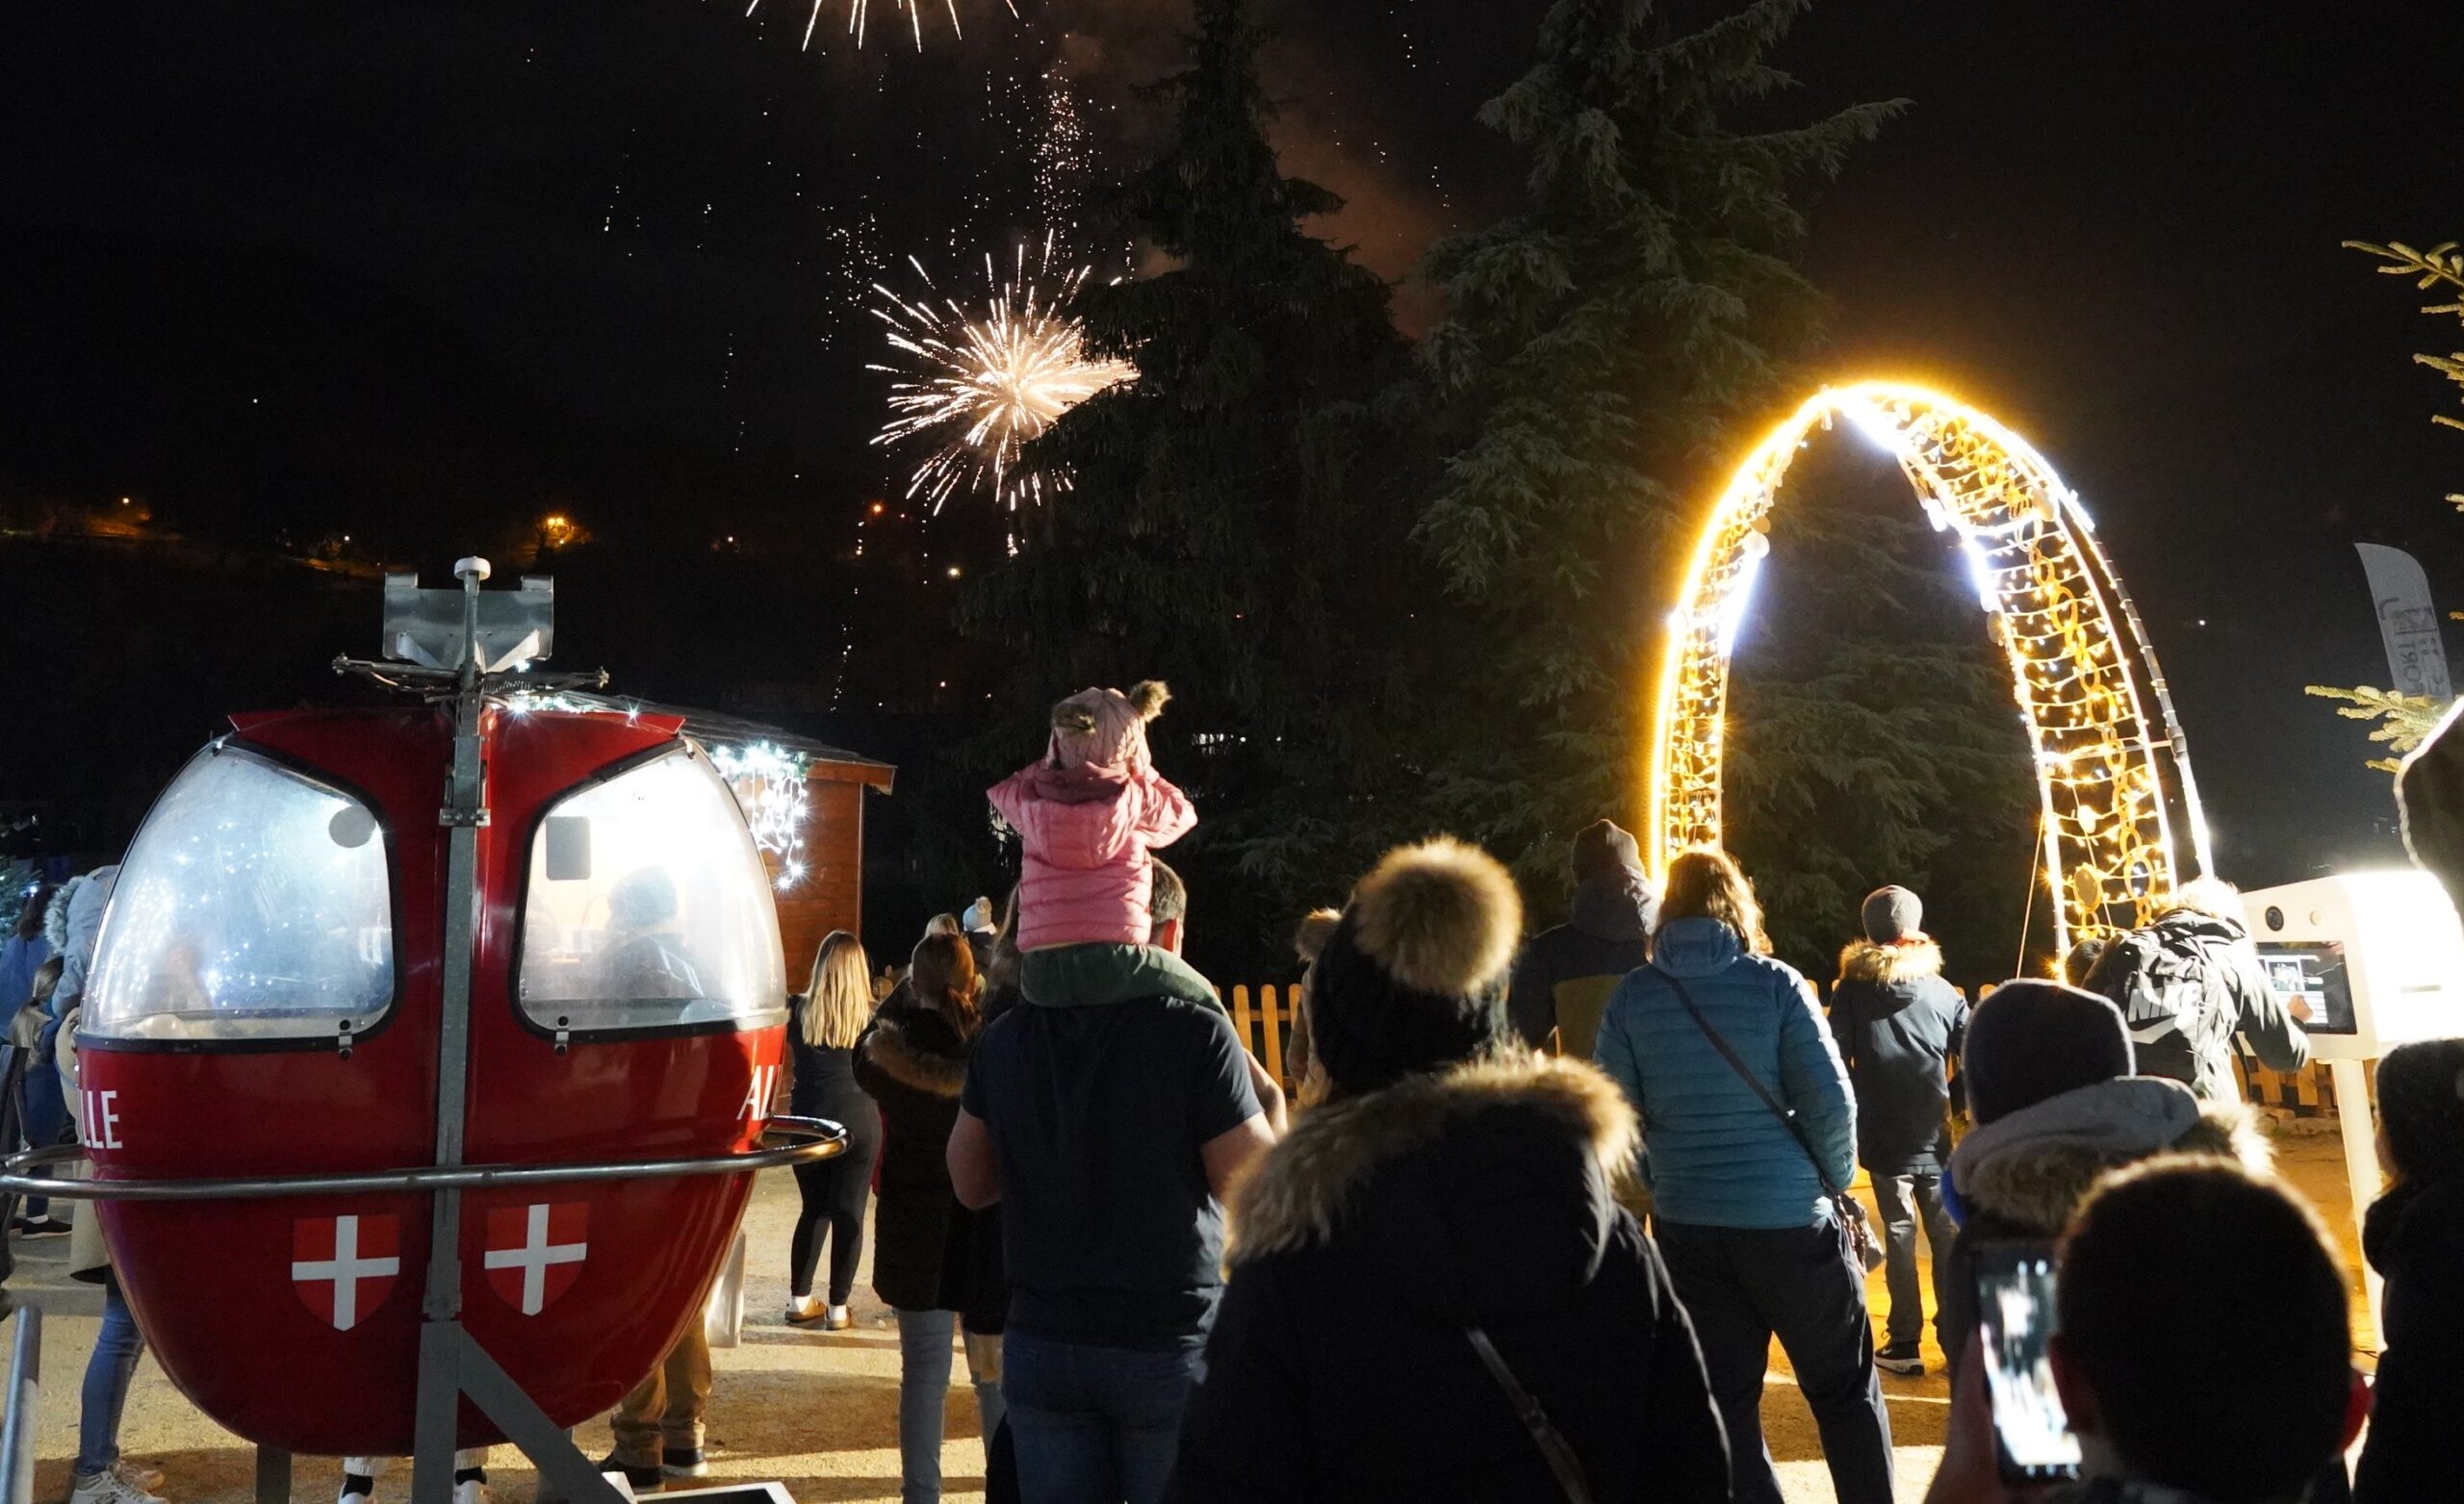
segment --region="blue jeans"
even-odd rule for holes
[[[902,1358],[898,1417],[902,1477],[902,1504],[936,1504],[940,1496],[940,1466],[956,1316],[951,1311],[896,1311]],[[968,1367],[977,1401],[982,1435],[988,1453],[1005,1412],[1000,1369],[1002,1338],[968,1335],[966,1341]]]
[[[106,1279],[101,1325],[83,1381],[75,1476],[81,1479],[100,1476],[119,1460],[118,1433],[124,1407],[143,1342],[115,1274]]]
[[[1162,1499],[1174,1462],[1183,1412],[1203,1368],[1202,1348],[1167,1352],[1120,1349],[1056,1341],[1014,1330],[1005,1338],[1004,1383],[1024,1504],[1152,1504]]]

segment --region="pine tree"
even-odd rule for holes
[[[1396,743],[1408,720],[1393,663],[1408,624],[1398,561],[1413,497],[1378,399],[1402,378],[1409,354],[1391,325],[1384,284],[1301,226],[1339,202],[1320,187],[1281,175],[1264,129],[1270,111],[1254,68],[1259,38],[1245,0],[1198,0],[1189,66],[1152,88],[1176,110],[1173,134],[1117,205],[1123,224],[1171,264],[1167,271],[1090,291],[1084,310],[1093,349],[1134,361],[1140,377],[1073,409],[1028,456],[1070,470],[1074,486],[1027,521],[1018,556],[987,577],[969,603],[969,622],[1023,654],[1014,722],[1069,689],[1160,676],[1171,681],[1176,701],[1159,727],[1159,763],[1199,801],[1199,831],[1171,854],[1214,915],[1248,905],[1254,929],[1285,930],[1300,906],[1338,899],[1403,803],[1375,795],[1403,775]],[[1226,904],[1232,887],[1246,887],[1254,905]]]
[[[2047,950],[2052,930],[2040,892],[2032,916],[2029,896],[2038,879],[2038,795],[2006,659],[1991,640],[1963,561],[1924,522],[1897,467],[1837,436],[1794,463],[1774,518],[1772,548],[1732,663],[1723,837],[1756,880],[1777,954],[1826,981],[1840,945],[1860,931],[1859,905],[1873,887],[1894,882],[1918,892],[1955,980],[1970,982],[2011,976],[2023,931]]]
[[[1449,313],[1426,345],[1423,385],[1447,420],[1468,425],[1414,531],[1459,604],[1476,653],[1434,782],[1451,824],[1500,850],[1530,879],[1557,876],[1570,833],[1604,813],[1630,811],[1650,643],[1682,558],[1673,529],[1684,487],[1737,442],[1739,420],[1768,408],[1819,321],[1821,300],[1791,261],[1806,236],[1805,200],[1898,106],[1860,105],[1807,125],[1748,131],[1733,122],[1791,82],[1767,60],[1810,0],[1760,0],[1699,31],[1673,35],[1645,0],[1555,0],[1542,21],[1539,62],[1479,114],[1528,160],[1525,207],[1501,224],[1440,242],[1429,258]]]
[[[2368,686],[2339,687],[2305,686],[2310,696],[2343,701],[2335,713],[2349,720],[2377,723],[2368,738],[2399,754],[2410,753],[2434,728],[2449,706],[2433,700]],[[2423,314],[2464,320],[2464,258],[2453,242],[2441,242],[2425,253],[2400,241],[2382,244],[2349,240],[2343,244],[2382,261],[2378,272],[2413,278],[2416,289],[2448,300],[2422,307]],[[2446,355],[2416,353],[2414,362],[2439,371],[2451,382],[2464,387],[2464,349]],[[2400,766],[2397,757],[2372,759],[2367,766],[2393,774]],[[2446,427],[2464,428],[2464,419],[2434,413],[2432,422]],[[2464,494],[2450,493],[2445,499],[2464,511]],[[2450,620],[2464,619],[2464,613],[2450,612]]]

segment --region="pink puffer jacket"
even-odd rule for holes
[[[992,804],[1021,838],[1023,853],[1017,944],[1021,951],[1079,943],[1146,944],[1150,940],[1151,850],[1170,844],[1194,827],[1196,816],[1188,796],[1149,767],[1134,773],[1092,765],[1067,771],[1038,762],[988,790]]]

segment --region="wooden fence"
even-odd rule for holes
[[[2298,1072],[2282,1073],[2260,1067],[2237,1056],[2237,1067],[2246,1100],[2257,1106],[2282,1109],[2300,1116],[2336,1117],[2338,1106],[2330,1068],[2324,1063],[2315,1063]],[[2363,1063],[2371,1093],[2374,1098],[2376,1060],[2370,1060]]]
[[[1286,1069],[1286,1050],[1292,1026],[1292,1007],[1296,1005],[1300,987],[1296,983],[1287,985],[1264,984],[1253,989],[1245,983],[1228,988],[1227,1006],[1239,1038],[1271,1077],[1290,1093],[1297,1087]]]

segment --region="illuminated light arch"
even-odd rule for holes
[[[1936,527],[1958,533],[1995,643],[2005,650],[2042,799],[2042,876],[2054,898],[2057,955],[2076,939],[2146,923],[2153,900],[2185,878],[2213,870],[2208,834],[2176,716],[2147,636],[2077,498],[2035,449],[1988,415],[1920,386],[1870,381],[1818,393],[1763,439],[1735,472],[1700,533],[1669,627],[1656,713],[1649,794],[1650,864],[1656,875],[1686,845],[1719,840],[1730,653],[1767,549],[1767,518],[1795,454],[1836,416],[1896,458]]]

